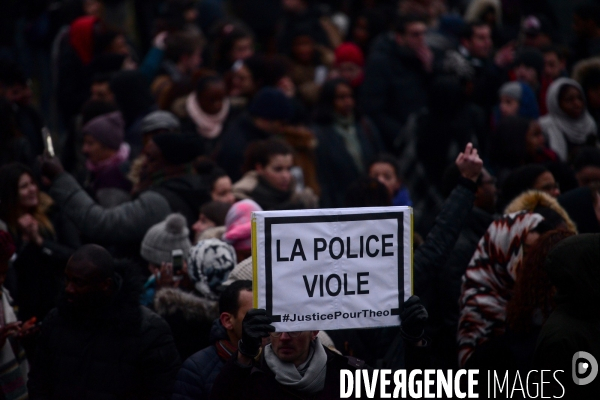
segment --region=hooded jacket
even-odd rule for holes
[[[583,234],[565,239],[554,248],[547,257],[545,267],[551,282],[557,287],[556,307],[543,327],[539,336],[534,357],[534,367],[539,369],[564,370],[563,374],[558,375],[563,388],[555,384],[546,392],[548,396],[560,397],[563,392],[566,399],[589,399],[597,397],[600,390],[600,381],[598,377],[586,385],[575,385],[571,374],[579,376],[573,369],[580,367],[580,361],[586,361],[598,372],[598,361],[600,357],[600,314],[597,306],[600,300],[600,234]],[[581,359],[581,355],[577,356],[577,352],[586,352],[596,359],[596,363]]]

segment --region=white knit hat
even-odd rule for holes
[[[147,232],[142,242],[140,253],[143,259],[151,263],[159,266],[164,262],[171,262],[172,258],[172,250],[179,249],[183,251],[184,257],[187,257],[191,246],[186,218],[180,214],[170,214],[165,220],[151,227]]]

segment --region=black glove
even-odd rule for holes
[[[422,304],[418,296],[412,296],[404,302],[403,309],[400,316],[401,320],[401,330],[403,338],[410,341],[420,341],[423,337],[425,324],[428,318],[428,312]]]
[[[42,177],[47,178],[51,182],[59,175],[65,171],[60,161],[57,157],[50,157],[45,155],[40,157],[39,155],[38,160],[40,164],[40,168]]]
[[[242,338],[238,344],[238,351],[243,355],[250,358],[254,358],[258,355],[262,338],[268,336],[270,332],[274,332],[276,328],[271,325],[271,318],[266,315],[266,310],[262,309],[251,309],[246,314],[242,323]]]

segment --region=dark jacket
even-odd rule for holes
[[[29,376],[28,386],[30,399],[124,399],[169,399],[173,383],[180,364],[179,357],[168,325],[157,315],[148,309],[139,305],[139,288],[133,279],[122,273],[122,284],[108,305],[88,311],[84,315],[73,313],[64,301],[52,311],[44,321],[40,336],[36,358]]]
[[[383,147],[377,130],[370,120],[364,118],[356,124],[356,132],[361,146],[364,171],[360,171],[356,164],[347,150],[343,137],[336,132],[334,125],[318,125],[313,127],[318,143],[316,150],[318,178],[321,190],[320,199],[320,205],[324,208],[330,208],[343,207],[345,195],[347,188],[362,175],[370,163],[378,153],[382,151]]]
[[[344,369],[352,371],[359,369],[371,369],[361,361],[353,358],[346,358],[325,348],[327,359],[325,386],[322,391],[314,395],[302,394],[285,387],[276,381],[274,373],[270,370],[263,357],[253,366],[244,367],[237,363],[237,355],[228,361],[215,381],[209,398],[226,400],[235,399],[276,399],[280,400],[293,399],[340,399],[340,370]],[[375,398],[379,398],[379,391],[375,391]],[[360,394],[365,394],[364,385]]]
[[[423,298],[421,299],[428,304],[429,321],[426,330],[428,335],[432,340],[432,350],[434,359],[440,363],[440,368],[457,368],[458,353],[456,341],[456,332],[458,328],[459,308],[457,303],[461,293],[462,277],[477,247],[478,242],[485,233],[494,219],[494,216],[479,208],[475,207],[467,217],[466,222],[450,255],[444,267],[439,270],[439,275],[435,277],[433,283],[435,290],[428,292],[435,295],[433,299]]]
[[[427,99],[427,88],[432,75],[425,71],[421,62],[413,51],[399,46],[392,35],[383,35],[374,44],[365,69],[365,80],[362,88],[360,103],[365,113],[372,119],[379,130],[386,147],[390,147],[399,134],[409,115],[425,106]]]
[[[177,376],[173,392],[172,400],[198,400],[207,399],[212,388],[214,382],[225,364],[227,360],[218,355],[216,344],[219,340],[229,340],[226,329],[225,329],[218,318],[213,323],[210,334],[210,340],[213,344],[189,357],[183,364]]]
[[[572,378],[572,374],[585,379],[590,373],[581,375],[572,370],[580,367],[583,362],[587,361],[593,373],[594,366],[597,372],[600,358],[600,313],[597,306],[600,299],[600,268],[600,234],[582,234],[565,239],[550,252],[546,261],[545,268],[551,281],[557,288],[556,307],[544,325],[538,339],[534,357],[534,368],[539,369],[564,370],[557,375],[564,388],[564,399],[594,399],[600,391],[600,378],[596,377],[591,383],[584,385],[576,385]],[[550,396],[560,397],[563,389],[553,381],[552,388],[545,393]],[[579,352],[588,352],[596,361],[585,360],[583,355],[575,355]]]

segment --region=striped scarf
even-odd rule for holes
[[[225,361],[228,361],[237,351],[237,346],[233,344],[228,340],[218,340],[215,344],[218,356]]]

